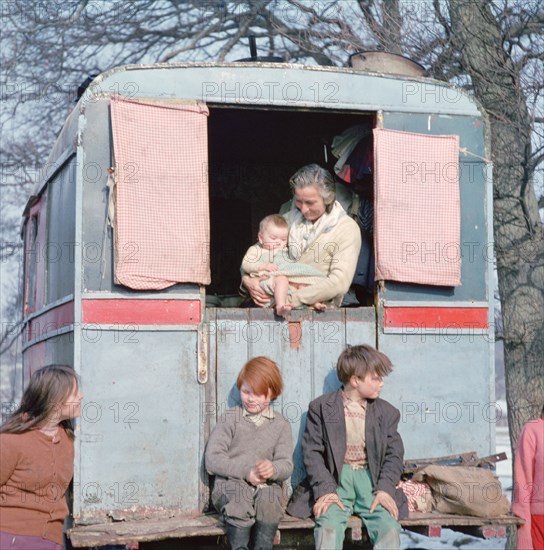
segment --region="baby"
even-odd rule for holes
[[[255,277],[264,275],[268,277],[260,282],[261,288],[273,298],[267,307],[274,305],[277,316],[284,316],[291,311],[292,307],[288,300],[290,288],[297,288],[311,284],[315,278],[322,278],[326,276],[313,266],[296,262],[289,257],[287,244],[289,231],[288,223],[284,217],[278,214],[273,214],[265,217],[260,223],[257,243],[249,248],[243,259],[241,267],[243,273]]]

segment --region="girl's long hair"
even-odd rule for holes
[[[0,433],[7,433],[20,434],[42,426],[45,422],[59,412],[58,409],[74,389],[74,383],[78,388],[78,378],[74,371],[71,367],[63,365],[50,365],[33,372],[28,385],[23,394],[19,407],[0,427]],[[59,424],[65,431],[72,440],[74,436],[71,420],[62,420]]]

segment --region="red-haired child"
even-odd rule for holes
[[[275,362],[265,357],[256,357],[247,362],[238,375],[236,385],[240,392],[241,405],[227,411],[218,420],[208,442],[205,455],[206,468],[209,474],[216,475],[211,501],[226,523],[228,543],[232,549],[247,549],[253,534],[253,549],[272,549],[274,537],[279,523],[283,515],[282,496],[282,482],[290,476],[293,469],[291,428],[289,422],[271,406],[271,402],[279,396],[283,388],[281,374]]]

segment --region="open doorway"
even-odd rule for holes
[[[290,199],[289,178],[303,165],[315,163],[327,168],[331,173],[337,160],[331,153],[331,144],[334,137],[355,125],[374,126],[375,113],[366,113],[238,108],[208,105],[210,112],[208,125],[211,246],[211,283],[207,289],[207,305],[213,307],[236,307],[240,280],[240,263],[248,247],[256,241],[259,222],[266,215],[278,212],[282,204]]]

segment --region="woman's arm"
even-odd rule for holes
[[[309,250],[304,254],[311,259],[306,262],[321,268],[322,271],[328,267],[327,276],[311,285],[299,289],[291,293],[291,303],[294,308],[304,305],[313,305],[319,302],[325,302],[345,293],[348,291],[354,276],[361,246],[361,236],[359,227],[354,220],[347,216],[340,220],[338,226],[328,237],[326,233],[319,237],[315,250]],[[328,265],[324,265],[327,260],[324,256],[328,252],[332,257]]]
[[[242,278],[242,286],[248,291],[251,298],[257,306],[262,307],[266,306],[270,301],[270,297],[260,286],[259,282],[267,277],[251,277],[248,275],[244,275]]]

